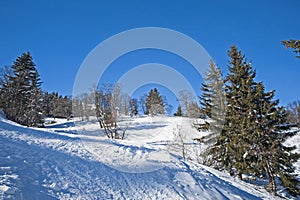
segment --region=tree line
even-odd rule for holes
[[[122,91],[121,85],[117,84],[103,84],[88,93],[81,94],[73,98],[73,113],[74,117],[78,117],[84,120],[90,120],[90,116],[94,116],[98,122],[101,129],[103,129],[108,138],[117,139],[124,139],[125,135],[128,125],[121,127],[120,123],[122,116],[134,116],[138,115],[139,111],[139,105],[143,110],[144,114],[151,115],[164,115],[166,111],[167,104],[165,99],[160,94],[157,88],[151,89],[148,94],[141,97],[142,101],[140,101],[136,98],[132,98],[127,94]]]
[[[83,94],[78,97],[65,96],[59,95],[57,91],[51,93],[42,91],[41,87],[42,82],[36,66],[30,53],[27,52],[22,54],[14,61],[12,65],[1,68],[0,73],[0,107],[6,115],[7,118],[22,125],[29,126],[35,126],[40,127],[44,125],[44,117],[62,118],[79,117],[83,120],[88,120],[90,116],[95,116],[96,109],[99,108],[95,102],[100,102],[95,97],[103,97],[101,100],[102,104],[106,103],[106,107],[111,107],[117,110],[117,112],[125,115],[129,115],[133,116],[139,114],[139,108],[141,108],[142,113],[152,115],[165,114],[170,106],[167,102],[166,98],[160,94],[156,88],[152,89],[148,94],[144,95],[139,99],[129,97],[129,95],[122,93],[120,85],[107,84],[103,84],[96,94],[95,91],[89,94]],[[103,94],[107,98],[110,96],[109,100],[103,101],[104,97],[98,94]],[[72,112],[72,105],[77,108]]]

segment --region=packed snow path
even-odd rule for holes
[[[149,172],[139,173],[122,172],[111,167],[97,158],[95,155],[88,152],[83,144],[81,139],[82,135],[68,131],[69,125],[56,126],[56,131],[50,128],[42,130],[26,128],[13,123],[4,119],[0,119],[0,199],[252,199],[274,199],[274,197],[260,189],[256,189],[250,185],[236,180],[226,175],[203,166],[194,163],[183,161],[179,156],[171,155],[172,159],[157,170]],[[103,139],[103,143],[107,142],[110,145],[118,145],[118,148],[124,149],[129,147],[132,141],[128,140],[126,145],[122,143],[113,142]],[[159,126],[163,132],[172,132],[173,124],[175,123],[163,122],[166,126]],[[139,152],[139,156],[143,156],[146,151],[134,151]],[[148,132],[151,128],[144,127]],[[59,127],[63,127],[59,133]],[[103,152],[108,152],[103,148]],[[127,157],[130,162],[131,157]],[[142,127],[138,130],[142,131]]]

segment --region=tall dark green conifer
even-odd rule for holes
[[[241,180],[243,174],[250,175],[257,178],[263,177],[268,179],[269,183],[266,187],[267,190],[275,194],[276,192],[276,179],[278,178],[289,193],[296,196],[300,193],[299,184],[294,169],[293,165],[299,158],[299,154],[292,152],[296,147],[288,147],[284,145],[285,140],[299,130],[291,130],[287,123],[287,113],[282,107],[278,107],[278,100],[273,100],[274,96],[274,91],[266,92],[263,84],[254,81],[255,76],[255,72],[240,51],[238,51],[236,47],[232,47],[228,53],[230,58],[229,67],[229,73],[226,79],[226,101],[227,109],[224,127],[221,133],[217,137],[216,141],[208,150],[210,157],[216,159],[211,164],[215,167],[228,170],[233,175],[237,175]]]
[[[269,179],[269,183],[266,187],[267,190],[275,194],[276,194],[276,177],[278,177],[285,188],[293,195],[300,194],[299,182],[294,172],[293,163],[299,159],[299,154],[292,152],[297,147],[288,147],[284,145],[284,142],[291,136],[295,134],[298,130],[291,130],[289,125],[287,123],[287,113],[282,107],[278,107],[279,100],[273,100],[275,93],[274,91],[266,92],[263,83],[258,83],[254,90],[254,99],[255,107],[253,111],[255,112],[255,120],[253,120],[256,128],[250,139],[252,143],[252,147],[245,157],[252,168],[253,175],[266,177]]]
[[[30,77],[30,82],[27,93],[28,97],[27,108],[26,106],[25,116],[27,116],[25,122],[26,125],[31,126],[41,126],[43,123],[43,97],[42,93],[41,86],[42,83],[38,72],[34,66],[30,71],[29,73]]]
[[[7,82],[3,84],[3,87],[1,91],[5,95],[4,104],[4,111],[8,118],[19,123],[23,125],[32,126],[36,126],[41,125],[42,121],[42,103],[41,82],[37,71],[34,64],[31,56],[29,52],[27,52],[18,57],[14,63],[12,67],[13,75],[9,76]]]
[[[253,108],[254,104],[253,99],[253,89],[256,84],[254,80],[256,73],[252,68],[251,64],[246,60],[244,55],[234,46],[232,46],[228,53],[230,58],[229,67],[229,73],[226,79],[227,114],[224,129],[228,141],[226,150],[227,158],[231,160],[229,165],[227,161],[225,164],[231,170],[235,169],[240,179],[242,179],[242,173],[247,171],[249,167],[245,159],[244,155],[248,152],[251,147],[251,141],[248,140],[256,127],[252,125],[253,115]]]

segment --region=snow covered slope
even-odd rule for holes
[[[33,129],[20,126],[0,117],[0,199],[252,199],[277,199],[261,188],[239,181],[222,173],[192,162],[183,160],[179,155],[168,153],[168,144],[172,143],[173,138],[173,132],[183,128],[182,132],[188,132],[187,140],[191,139],[196,134],[200,134],[192,130],[189,119],[175,118],[155,118],[139,117],[141,118],[126,119],[121,123],[130,124],[125,141],[110,141],[99,131],[97,123],[79,123],[75,126],[73,122],[62,122],[58,124],[50,125],[44,129]]]

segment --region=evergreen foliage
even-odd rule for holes
[[[177,112],[173,114],[175,115],[173,116],[182,116],[182,110],[180,104],[177,109]]]
[[[42,113],[42,100],[41,81],[37,70],[31,56],[29,52],[27,52],[18,57],[14,63],[12,67],[13,74],[7,77],[7,81],[3,84],[1,89],[3,105],[3,110],[7,117],[7,118],[12,120],[23,125],[30,126],[40,126],[43,124]]]
[[[263,83],[254,81],[256,74],[250,63],[246,61],[245,56],[234,46],[227,52],[230,58],[229,65],[229,73],[226,78],[226,84],[225,88],[226,96],[226,114],[224,127],[220,134],[216,134],[214,142],[207,150],[209,164],[219,169],[223,169],[229,171],[231,175],[237,175],[241,180],[243,174],[259,178],[263,177],[268,178],[269,183],[265,188],[276,195],[277,188],[276,176],[291,195],[299,195],[299,182],[294,172],[293,163],[299,159],[299,154],[292,152],[296,147],[287,147],[283,144],[290,136],[295,134],[298,131],[291,129],[287,123],[287,113],[283,108],[278,106],[278,100],[273,100],[274,96],[274,91],[266,92]],[[211,96],[208,95],[201,98],[207,101],[206,108],[212,107],[209,100]],[[210,88],[205,86],[205,94],[209,94]],[[209,108],[205,112],[209,114]],[[209,127],[212,132],[216,131]]]
[[[154,88],[153,90],[152,88],[146,98],[146,110],[145,114],[149,114],[153,115],[160,114],[164,114],[165,112],[165,107],[164,102],[162,97],[159,93],[157,89],[158,88]]]
[[[282,43],[286,48],[290,48],[293,49],[293,53],[294,52],[298,55],[295,57],[300,58],[300,40],[288,40],[290,41],[285,40],[287,41],[282,41]]]
[[[43,95],[43,110],[44,116],[49,117],[60,118],[64,118],[68,119],[71,117],[72,113],[72,101],[70,97],[66,96],[59,95],[57,92],[53,92],[51,93],[45,92]]]
[[[131,116],[139,114],[138,113],[138,100],[135,98],[131,99],[130,98],[129,107],[129,111]]]
[[[278,177],[285,188],[293,195],[300,194],[299,183],[295,174],[293,164],[295,162],[299,159],[300,155],[292,152],[297,147],[288,147],[284,145],[284,142],[291,136],[297,133],[298,130],[292,130],[287,122],[287,113],[283,108],[278,106],[279,100],[272,100],[275,95],[275,91],[266,92],[263,84],[258,82],[254,92],[254,103],[255,118],[253,121],[256,128],[250,139],[252,144],[251,148],[245,157],[252,169],[251,172],[257,176],[263,176],[269,178],[269,183],[265,188],[276,195],[276,177]]]
[[[245,162],[244,155],[250,147],[251,142],[248,139],[252,134],[255,127],[251,125],[253,117],[253,89],[255,86],[254,78],[256,74],[249,63],[246,60],[244,55],[234,46],[232,46],[228,53],[230,58],[229,65],[229,73],[226,79],[226,84],[225,88],[226,92],[227,108],[226,121],[224,125],[223,132],[224,132],[221,136],[224,147],[224,153],[222,161],[223,166],[232,173],[235,168],[236,172],[242,180],[242,173],[247,170],[247,163]]]
[[[201,113],[203,117],[213,120],[210,124],[207,120],[204,124],[197,124],[196,127],[200,130],[209,130],[207,129],[213,130],[213,135],[208,136],[206,139],[210,137],[216,137],[215,133],[220,132],[224,123],[225,111],[226,107],[225,106],[225,100],[226,100],[224,88],[224,81],[222,77],[222,74],[219,68],[211,60],[207,74],[206,72],[205,83],[201,85],[202,94],[200,97]]]

